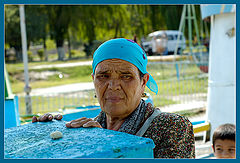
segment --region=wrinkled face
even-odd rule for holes
[[[124,118],[134,111],[140,102],[142,93],[144,92],[146,84],[149,78],[149,74],[145,74],[142,80],[140,78],[139,72],[137,68],[132,64],[126,61],[118,59],[111,59],[100,62],[96,68],[94,76],[92,75],[96,92],[96,94],[102,110],[108,115],[112,117],[119,117]]]
[[[214,154],[216,158],[233,158],[237,157],[235,155],[235,141],[226,139],[225,140],[217,139],[216,139],[214,147]]]

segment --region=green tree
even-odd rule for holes
[[[73,6],[69,5],[65,6],[66,5],[47,5],[46,8],[47,13],[49,22],[50,34],[51,38],[55,40],[57,48],[58,56],[58,60],[64,60],[65,56],[64,45],[64,39],[67,37],[69,25],[74,12],[75,11]]]
[[[46,52],[46,42],[48,31],[47,26],[48,28],[48,18],[45,7],[42,5],[27,5],[25,6],[26,24],[28,47],[29,47],[31,41],[34,45],[34,43],[43,43],[44,51],[45,55],[45,59],[48,60],[48,58]]]
[[[49,36],[54,39],[57,47],[58,55],[58,59],[62,61],[65,57],[64,47],[64,41],[68,41],[69,54],[71,54],[71,41],[78,41],[86,44],[86,48],[87,56],[91,56],[94,49],[98,43],[112,38],[120,37],[131,38],[135,35],[140,39],[140,37],[145,36],[151,32],[158,30],[170,29],[177,30],[179,26],[183,5],[26,5],[26,20],[28,44],[30,46],[30,42],[35,43],[43,42],[45,48],[46,47],[45,42],[47,37]],[[5,16],[6,34],[6,42],[10,46],[20,51],[21,47],[21,43],[18,6],[6,6]],[[196,9],[197,16],[199,15],[200,11]],[[97,43],[96,40],[100,40]]]
[[[159,8],[159,12],[161,13],[164,20],[165,25],[166,23],[166,28],[169,30],[178,30],[181,18],[182,11],[183,5],[160,5]]]
[[[73,23],[71,27],[74,34],[79,36],[79,39],[83,40],[85,47],[85,51],[88,57],[92,55],[93,52],[99,44],[100,42],[111,38],[122,37],[129,31],[129,28],[127,28],[130,18],[129,13],[127,10],[126,5],[86,5],[82,6],[79,6],[79,12],[77,13],[78,21],[75,22],[75,26]],[[98,40],[100,41],[95,41]]]
[[[22,60],[21,43],[20,25],[19,10],[18,6],[14,5],[6,5],[5,8],[5,44],[7,44],[10,46],[8,47],[13,47],[15,51],[17,61],[18,60]]]
[[[46,47],[45,42],[47,34],[47,28],[46,30],[47,24],[47,16],[45,15],[44,14],[42,6],[32,5],[25,5],[25,21],[26,25],[27,41],[27,47],[29,48],[31,41],[32,43],[39,42],[42,38],[44,41],[45,48]],[[21,40],[20,25],[19,6],[15,5],[6,5],[5,10],[5,43],[9,45],[10,47],[14,47],[16,54],[17,61],[18,60],[22,60],[22,54],[21,50],[22,50]]]
[[[26,5],[25,7],[25,11],[26,25],[27,33],[28,45],[30,41],[33,42],[37,42],[41,39],[44,39],[45,41],[47,34],[47,28],[48,18],[46,14],[45,15],[43,6],[35,5]]]

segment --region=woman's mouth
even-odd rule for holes
[[[106,100],[107,101],[113,103],[117,103],[122,101],[123,99],[123,98],[115,96],[111,97],[107,97]]]

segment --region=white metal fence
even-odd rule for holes
[[[163,109],[168,109],[168,111],[174,110],[178,109],[182,107],[186,109],[193,107],[205,107],[207,99],[208,74],[201,71],[198,65],[192,62],[182,61],[176,62],[150,62],[148,66],[148,71],[154,78],[158,84],[159,91],[158,96],[151,92],[147,88],[146,90],[153,98],[154,105]],[[32,106],[32,114],[60,111],[65,108],[74,108],[80,106],[98,105],[98,101],[94,96],[94,90],[87,90],[83,91],[75,91],[64,93],[52,93],[41,95],[42,96],[31,94]],[[19,109],[20,115],[25,115],[25,104],[23,96],[19,96]]]

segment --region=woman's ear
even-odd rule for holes
[[[145,75],[144,73],[143,80],[143,86],[145,87],[149,79],[149,74],[147,72]]]
[[[91,77],[92,75],[92,80],[94,80],[94,74],[92,72]]]
[[[141,82],[142,85],[142,89],[141,87],[142,91],[141,89],[142,93],[144,93],[146,85],[149,79],[149,74],[147,73],[145,74],[144,75],[141,81],[142,83]]]

